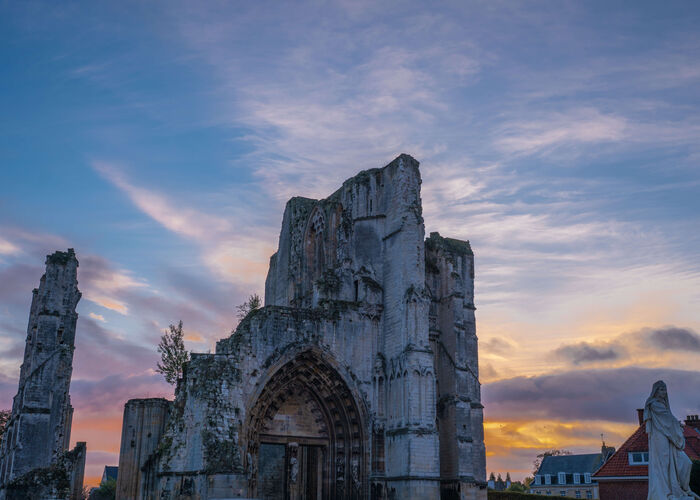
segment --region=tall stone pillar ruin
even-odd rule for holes
[[[69,395],[77,318],[76,306],[81,297],[77,280],[78,263],[73,248],[65,252],[58,251],[46,257],[46,272],[41,278],[39,288],[34,289],[29,318],[24,356],[20,371],[18,392],[13,401],[12,411],[0,448],[0,494],[8,498],[17,498],[38,490],[23,490],[24,486],[41,488],[40,479],[31,477],[35,471],[58,467],[64,471],[70,487],[65,492],[65,498],[73,498],[82,487],[85,458],[85,443],[79,443],[75,450],[68,453],[73,412]],[[43,485],[52,490],[52,485]]]

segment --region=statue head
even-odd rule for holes
[[[645,406],[649,405],[653,401],[658,401],[664,404],[664,406],[669,407],[669,403],[666,383],[660,380],[654,383],[652,389],[651,393],[647,401]]]

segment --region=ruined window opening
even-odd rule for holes
[[[57,340],[59,344],[63,344],[63,329],[61,328],[59,328],[57,332]]]
[[[369,213],[372,214],[373,210],[373,206],[371,198],[369,201]]]
[[[325,222],[323,214],[318,210],[316,210],[309,221],[305,242],[306,247],[305,252],[306,269],[307,275],[306,292],[310,291],[313,285],[323,274],[326,269],[325,228]]]
[[[358,280],[355,280],[354,283],[354,300],[356,303],[359,299],[359,284]]]

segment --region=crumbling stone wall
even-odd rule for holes
[[[84,468],[85,443],[68,453],[73,411],[69,395],[77,318],[76,306],[81,296],[77,286],[77,273],[78,263],[73,248],[65,252],[58,251],[46,257],[46,272],[41,278],[39,288],[33,291],[23,363],[21,367],[18,392],[13,401],[12,413],[8,422],[0,450],[0,498],[9,484],[16,490],[19,485],[28,485],[35,480],[42,479],[38,486],[64,491],[62,481],[60,487],[47,482],[51,478],[68,474],[67,498],[82,487],[83,473],[79,471],[81,460]]]
[[[86,442],[78,442],[73,450],[62,453],[50,466],[42,468],[36,468],[12,480],[6,484],[3,492],[5,500],[26,500],[30,499],[41,500],[83,500],[82,491],[86,454]]]
[[[460,498],[459,493],[485,478],[485,450],[483,438],[483,407],[480,402],[480,385],[478,375],[478,350],[474,310],[474,257],[469,243],[441,236],[437,233],[432,233],[426,241],[426,285],[431,297],[430,320],[430,339],[437,369],[437,396],[438,426],[440,430],[440,465],[443,487],[453,498]]]
[[[161,440],[173,403],[163,398],[149,398],[147,399],[132,399],[125,404],[119,460],[119,473],[117,478],[116,491],[117,498],[128,499],[142,498],[145,493],[154,489],[156,483],[155,470],[149,465],[156,459]]]
[[[473,298],[473,258],[469,243],[433,235],[425,241],[420,195],[421,179],[417,161],[403,154],[385,167],[361,172],[324,200],[295,197],[286,204],[277,252],[271,257],[265,290],[265,307],[245,318],[231,336],[218,342],[215,354],[194,354],[177,389],[173,410],[158,448],[157,473],[161,480],[152,495],[159,499],[256,498],[263,494],[259,481],[269,471],[260,470],[262,442],[276,444],[286,464],[278,481],[295,499],[306,486],[298,459],[311,456],[320,457],[318,484],[311,485],[325,498],[385,499],[485,498],[485,464]],[[321,446],[322,456],[303,448],[304,443]],[[301,417],[315,420],[309,427],[294,419]]]

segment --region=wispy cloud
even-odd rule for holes
[[[100,174],[126,194],[135,206],[169,230],[186,237],[194,239],[205,239],[230,230],[229,222],[221,218],[202,213],[174,203],[163,195],[154,191],[136,186],[127,181],[123,173],[115,166],[104,162],[96,161],[92,165]]]
[[[195,243],[202,251],[202,259],[216,278],[243,285],[259,284],[266,270],[270,255],[275,251],[269,234],[262,234],[253,227],[245,226],[235,227],[230,220],[194,209],[172,201],[158,191],[137,186],[130,182],[119,168],[111,164],[103,162],[94,162],[93,167],[116,187],[126,194],[135,206],[166,229]]]
[[[0,237],[0,255],[13,255],[19,253],[19,248],[15,245],[8,241]]]
[[[148,290],[149,286],[144,280],[135,278],[128,270],[116,270],[106,259],[96,256],[89,255],[80,257],[80,281],[85,298],[105,308],[124,315],[128,314],[129,306],[123,298],[124,294],[136,289]]]
[[[503,149],[507,152],[522,154],[532,154],[544,152],[559,147],[597,144],[617,141],[625,137],[628,126],[626,118],[603,113],[595,109],[575,109],[566,113],[556,112],[536,120],[520,121],[508,123],[503,127],[496,142],[496,146]]]
[[[90,312],[89,315],[92,319],[102,322],[106,322],[106,321],[103,315],[92,313],[94,312]]]

